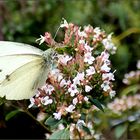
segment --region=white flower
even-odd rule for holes
[[[30,105],[27,107],[30,108],[35,104],[35,100],[32,96],[30,99]]]
[[[68,91],[72,97],[75,96],[76,93],[78,93],[78,90],[76,85],[75,84],[71,84],[68,90]]]
[[[40,41],[39,45],[40,45],[45,42],[45,37],[41,35],[40,34],[40,38],[35,40],[37,41],[36,42]]]
[[[59,59],[58,62],[62,64],[67,65],[67,62],[71,60],[73,58],[71,56],[67,55],[59,55]]]
[[[101,32],[100,27],[96,27],[95,29],[94,27],[94,31],[96,34],[100,34]]]
[[[84,76],[85,76],[84,72],[80,73],[78,72],[76,76],[73,80],[73,81],[75,85],[80,85],[80,81],[83,81],[84,80]]]
[[[60,120],[61,118],[61,114],[62,116],[61,112],[57,112],[59,113],[53,113],[55,119]]]
[[[54,87],[51,85],[47,84],[46,87],[44,87],[45,92],[49,94],[50,96],[54,90]]]
[[[110,34],[106,37],[108,38],[103,39],[102,42],[105,47],[105,49],[109,50],[111,53],[112,54],[114,54],[116,52],[116,48],[114,44],[112,42],[111,38],[112,34]]]
[[[115,96],[116,94],[117,93],[113,90],[112,89],[109,93],[109,94],[111,98]]]
[[[80,44],[85,44],[85,40],[82,39],[80,40],[79,41]]]
[[[101,32],[100,28],[98,27],[97,26],[94,30],[95,35],[93,36],[93,40],[95,40],[100,36]]]
[[[79,129],[83,128],[81,127],[84,126],[86,125],[84,121],[85,120],[80,120],[80,118],[77,122],[76,127]]]
[[[92,53],[88,52],[84,54],[84,62],[87,62],[89,64],[93,64],[93,61],[96,59],[90,54]]]
[[[78,99],[76,98],[74,98],[72,102],[73,102],[74,106],[75,105],[78,103]]]
[[[86,102],[90,99],[89,98],[85,96],[84,98],[84,102],[85,100]]]
[[[110,84],[109,86],[110,82],[108,81],[104,81],[102,85],[101,84],[101,88],[105,91],[108,91],[110,88]]]
[[[60,87],[64,87],[67,83],[65,79],[62,79],[60,83]]]
[[[58,76],[60,74],[60,70],[58,69],[52,69],[51,71],[51,75],[56,76]]]
[[[78,30],[78,35],[81,37],[87,37],[87,34],[83,31]]]
[[[89,76],[95,74],[95,68],[93,66],[89,66],[89,69],[86,70],[86,75]]]
[[[113,80],[111,81],[116,80],[114,78],[114,74],[112,73],[103,73],[102,76],[102,80]]]
[[[104,52],[101,53],[102,60],[104,61],[108,61],[110,55],[109,54],[109,53],[104,51]]]
[[[91,87],[87,85],[85,87],[85,91],[88,92],[92,90],[92,87]]]
[[[72,113],[75,108],[75,106],[71,104],[72,105],[70,105],[66,108],[65,109],[66,111]]]
[[[66,80],[66,85],[68,86],[72,83],[69,79],[67,82]]]
[[[59,26],[62,28],[66,27],[67,29],[69,26],[69,25],[65,19],[63,19],[63,23]]]
[[[49,96],[45,96],[47,97],[41,98],[41,103],[45,105],[52,104],[53,100],[48,98],[50,97]]]
[[[90,45],[85,44],[84,47],[85,48],[87,52],[90,52],[94,49],[89,46]]]
[[[104,63],[101,67],[101,71],[109,72],[111,68],[106,65],[108,64]]]
[[[65,79],[62,79],[60,83],[60,87],[68,86],[72,83],[71,82],[70,80],[66,81]]]
[[[58,125],[58,130],[62,130],[65,129],[64,125],[62,123]]]

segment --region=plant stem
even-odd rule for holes
[[[37,121],[35,117],[27,110],[29,109],[24,109],[23,111],[27,114],[34,120],[39,124],[45,129],[47,133],[51,134],[51,131],[41,122]]]

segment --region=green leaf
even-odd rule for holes
[[[115,137],[118,139],[125,133],[127,129],[127,125],[125,123],[124,125],[120,125],[115,128]]]
[[[135,123],[131,125],[130,126],[130,131],[132,131],[139,130],[140,126],[140,123]]]
[[[140,89],[140,85],[139,84],[135,84],[135,85],[128,86],[128,87],[123,90],[122,89],[121,95],[126,95],[131,92],[134,93],[135,93]]]
[[[69,140],[70,138],[70,133],[68,129],[62,129],[64,130],[59,130],[54,132],[50,137],[49,140]]]
[[[98,108],[102,111],[104,112],[104,110],[101,103],[96,99],[90,98],[89,99],[91,102],[92,103]]]
[[[19,109],[17,110],[12,111],[6,115],[5,120],[7,121],[13,117],[17,114],[21,112]]]
[[[51,116],[45,121],[45,125],[49,125],[50,127],[54,129],[55,128],[61,123],[63,123],[63,120],[57,120]]]
[[[88,127],[82,125],[82,129],[86,132],[87,132],[87,134],[91,135],[91,133]]]

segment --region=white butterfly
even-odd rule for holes
[[[27,44],[19,43],[4,41],[0,41],[0,97],[4,97],[9,100],[17,100],[28,99],[34,95],[37,88],[42,86],[45,82],[47,78],[49,72],[52,68],[53,64],[53,57],[54,53],[55,53],[53,49],[49,49],[45,51],[43,51]]]

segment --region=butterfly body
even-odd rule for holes
[[[52,56],[54,52],[52,49],[49,49],[43,52],[43,51],[27,44],[19,43],[4,41],[0,41],[0,97],[4,97],[9,100],[17,100],[28,99],[32,97],[35,94],[36,90],[44,84],[52,67],[53,63]]]

